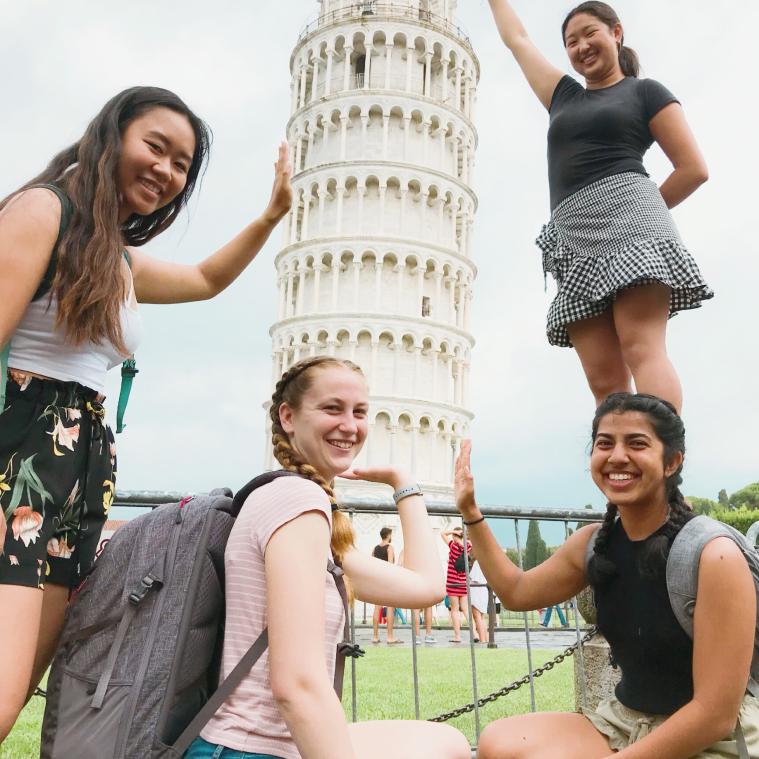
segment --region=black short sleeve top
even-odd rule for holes
[[[654,141],[648,123],[662,108],[673,102],[679,102],[669,90],[655,80],[628,77],[609,87],[598,89],[586,89],[570,76],[566,75],[556,85],[549,108],[548,153],[549,181],[552,210],[568,196],[591,183],[615,174],[630,171],[647,175],[641,159]]]

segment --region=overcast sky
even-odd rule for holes
[[[138,83],[175,89],[212,127],[215,137],[209,169],[187,215],[148,247],[152,254],[185,263],[200,260],[263,210],[269,194],[271,166],[289,114],[289,56],[302,26],[317,15],[317,0],[113,1],[0,0],[3,107],[0,123],[0,191],[3,195],[39,171],[55,152],[78,138],[89,120],[112,94]],[[476,478],[482,502],[531,506],[578,506],[603,503],[587,473],[587,443],[593,403],[574,351],[548,346],[544,336],[545,312],[553,291],[544,294],[539,252],[532,242],[549,215],[545,157],[546,116],[495,33],[486,0],[459,0],[459,22],[469,33],[481,67],[476,124],[480,135],[474,184],[479,200],[473,251],[478,268],[471,328],[478,342],[472,357],[471,395]],[[756,432],[759,421],[756,288],[759,284],[755,191],[757,171],[754,37],[759,26],[759,2],[738,0],[719,6],[706,0],[619,0],[615,5],[625,25],[626,42],[640,53],[645,75],[660,80],[680,98],[709,165],[712,179],[674,213],[682,235],[717,295],[701,309],[681,314],[670,323],[669,348],[684,385],[688,451],[685,492],[715,498],[720,487],[732,491],[759,478]],[[277,313],[273,260],[281,240],[278,230],[247,272],[214,302],[177,306],[143,306],[147,335],[137,354],[140,369],[127,416],[128,430],[119,437],[119,489],[205,490],[222,484],[236,487],[260,471],[263,460],[263,402],[270,393],[271,346],[268,330]],[[535,41],[557,66],[568,67],[558,31],[569,2],[550,0],[517,0],[516,6]],[[669,171],[667,161],[656,147],[646,157],[650,173],[660,183]],[[114,371],[108,385],[113,409],[119,380]]]

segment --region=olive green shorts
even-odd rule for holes
[[[614,697],[601,702],[596,710],[583,709],[583,713],[598,731],[608,738],[610,747],[614,750],[619,751],[645,737],[665,721],[668,716],[643,713],[626,707]],[[750,757],[759,757],[759,700],[746,694],[740,709],[740,720]],[[739,755],[735,734],[732,733],[690,759],[733,759]]]

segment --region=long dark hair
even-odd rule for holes
[[[646,415],[663,447],[664,465],[677,453],[685,454],[685,431],[683,421],[670,403],[652,395],[644,394],[614,393],[604,400],[597,409],[592,425],[592,442],[595,443],[599,425],[602,418],[611,413],[639,412]],[[665,479],[665,494],[669,507],[669,514],[664,527],[658,534],[647,539],[640,558],[640,568],[643,576],[654,577],[664,571],[672,542],[685,523],[693,516],[679,488],[682,481],[682,461],[677,469]],[[600,585],[612,578],[616,573],[616,566],[606,555],[610,531],[617,518],[617,506],[609,501],[604,521],[597,534],[593,555],[588,566],[589,579],[592,585]]]
[[[302,359],[285,371],[275,387],[269,411],[272,427],[272,441],[274,456],[285,469],[295,472],[313,481],[323,489],[329,498],[332,506],[332,520],[331,549],[336,563],[341,564],[345,553],[354,545],[355,537],[350,518],[339,509],[332,485],[311,465],[302,459],[299,453],[293,447],[281,423],[279,414],[282,403],[286,403],[293,409],[299,409],[304,395],[312,385],[316,369],[343,367],[363,376],[362,370],[353,362],[324,355]]]
[[[562,25],[562,39],[565,45],[565,38],[566,30],[569,22],[574,16],[583,13],[594,16],[612,30],[618,24],[622,25],[619,17],[614,9],[606,3],[595,0],[590,0],[577,6],[568,13]],[[618,54],[620,66],[624,75],[637,78],[640,72],[640,65],[637,53],[631,48],[624,45],[624,37],[622,37]]]
[[[71,343],[108,341],[125,353],[121,328],[120,311],[126,294],[120,284],[121,252],[124,244],[140,246],[170,227],[191,196],[210,149],[211,133],[206,124],[172,91],[154,87],[131,87],[112,97],[90,123],[79,141],[54,156],[45,170],[0,202],[0,210],[16,195],[34,185],[52,183],[60,186],[72,202],[74,214],[58,246],[58,263],[51,290],[58,302],[57,325],[62,327]],[[118,221],[119,201],[115,175],[121,153],[123,132],[134,119],[157,107],[167,108],[187,117],[195,136],[195,148],[184,189],[169,203],[146,216],[133,214],[121,226]]]

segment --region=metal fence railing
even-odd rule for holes
[[[519,624],[522,646],[526,650],[527,671],[524,676],[485,696],[480,696],[473,629],[472,606],[468,604],[471,697],[466,704],[452,704],[449,711],[427,719],[442,721],[473,712],[475,744],[481,730],[480,707],[523,687],[529,688],[530,710],[537,711],[536,678],[576,652],[581,673],[580,684],[584,684],[584,664],[581,645],[594,633],[581,619],[576,603],[570,603],[572,635],[562,637],[562,651],[548,662],[536,664],[535,636],[544,634],[537,631],[534,613],[524,612],[495,612],[495,597],[491,593],[488,618],[488,647],[498,647],[497,634],[514,635],[515,626]],[[503,522],[509,523],[513,537],[509,541],[521,565],[525,552],[524,525],[536,521],[554,525],[552,543],[562,542],[579,523],[599,521],[604,517],[602,513],[585,509],[529,509],[504,506],[488,506],[480,508],[498,534],[504,535]],[[119,491],[114,502],[114,507],[128,507],[130,512],[134,509],[150,509],[162,504],[181,500],[184,494],[173,492]],[[356,520],[362,515],[397,514],[397,509],[391,501],[371,498],[355,498],[341,503],[341,507]],[[399,627],[411,626],[411,664],[413,682],[414,712],[410,717],[421,718],[418,646],[411,618]],[[427,501],[429,515],[453,518],[455,524],[461,524],[459,514],[451,502]],[[360,696],[357,680],[356,659],[351,659],[351,716],[356,721]],[[355,604],[351,616],[351,637],[356,641],[356,632],[366,624],[366,608],[362,614],[363,624],[358,622]],[[470,596],[469,561],[466,557],[467,595]],[[578,701],[585,703],[584,686]]]

